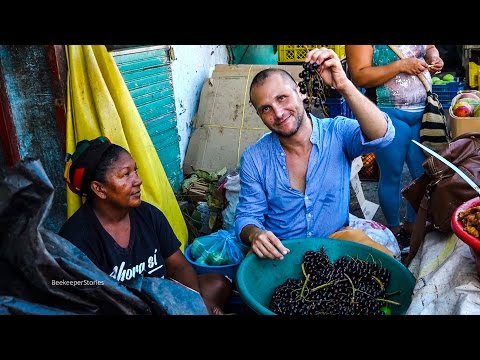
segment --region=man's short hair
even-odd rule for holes
[[[261,71],[255,75],[250,86],[250,102],[253,104],[251,95],[253,88],[264,83],[265,80],[273,74],[280,74],[286,83],[290,83],[293,89],[297,88],[297,84],[295,80],[289,72],[283,69],[279,68],[269,68]]]

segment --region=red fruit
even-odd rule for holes
[[[454,115],[458,117],[470,117],[472,113],[472,106],[466,105],[460,105],[453,110]]]

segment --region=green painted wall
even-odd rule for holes
[[[231,45],[230,48],[232,49],[233,57],[233,64],[278,64],[278,56],[276,50],[273,45]]]
[[[115,60],[135,103],[164,168],[169,181],[174,191],[179,191],[183,178],[183,173],[180,166],[179,136],[177,126],[177,120],[170,62],[167,48],[158,48],[153,50],[141,51],[113,54]]]

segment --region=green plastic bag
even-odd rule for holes
[[[208,235],[197,238],[193,241],[190,252],[191,251],[191,258],[197,263],[203,265],[208,265],[219,266],[240,263],[248,250],[247,246],[237,239],[234,233],[224,230],[219,230],[219,231]]]

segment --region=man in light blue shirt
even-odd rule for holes
[[[304,61],[319,64],[318,71],[326,85],[334,87],[345,99],[358,120],[342,117],[319,119],[306,113],[302,102],[305,97],[290,74],[280,69],[268,69],[258,73],[252,81],[249,99],[264,123],[271,131],[245,151],[242,157],[240,172],[241,190],[235,218],[235,231],[242,241],[251,244],[253,251],[260,257],[280,259],[290,251],[282,245],[280,239],[307,237],[326,237],[348,225],[350,189],[349,184],[352,159],[386,146],[392,141],[395,132],[390,119],[359,91],[347,77],[336,54],[331,50],[323,48],[311,50]]]

